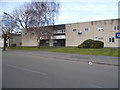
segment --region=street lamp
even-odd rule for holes
[[[3,12],[4,14],[10,16],[12,19],[13,17],[11,15],[5,12]]]

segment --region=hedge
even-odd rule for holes
[[[82,44],[78,45],[78,48],[103,48],[104,47],[104,43],[101,41],[94,40],[90,39],[86,39],[88,40],[85,40]]]

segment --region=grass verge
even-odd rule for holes
[[[34,50],[42,50],[53,49],[57,47],[41,47],[37,48],[39,47],[33,47],[25,46],[23,47],[15,47],[9,48],[7,49],[18,50],[31,50],[29,51]]]
[[[14,48],[10,48],[8,49],[19,50],[39,50],[51,52],[55,52],[66,53],[81,54],[85,54],[96,55],[111,56],[117,56],[115,57],[119,56],[120,58],[120,54],[117,52],[120,52],[120,48],[108,48],[94,49],[83,48],[69,47],[39,47],[41,48],[35,47],[12,47]]]

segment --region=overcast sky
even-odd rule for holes
[[[59,0],[61,5],[60,12],[60,14],[57,20],[56,19],[56,24],[64,24],[71,23],[82,22],[98,20],[109,19],[113,19],[118,18],[118,1],[120,1],[120,0]],[[16,8],[22,5],[25,1],[30,1],[28,0],[0,0],[0,15],[2,15],[2,12],[6,12],[11,14],[14,8]]]

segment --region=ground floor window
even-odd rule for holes
[[[40,42],[40,46],[49,46],[49,40],[41,40]]]
[[[113,37],[111,38],[109,38],[109,42],[115,42],[115,38]]]
[[[109,42],[111,42],[111,38],[109,38]]]
[[[53,46],[63,46],[64,48],[65,44],[65,39],[58,39],[53,41]]]

